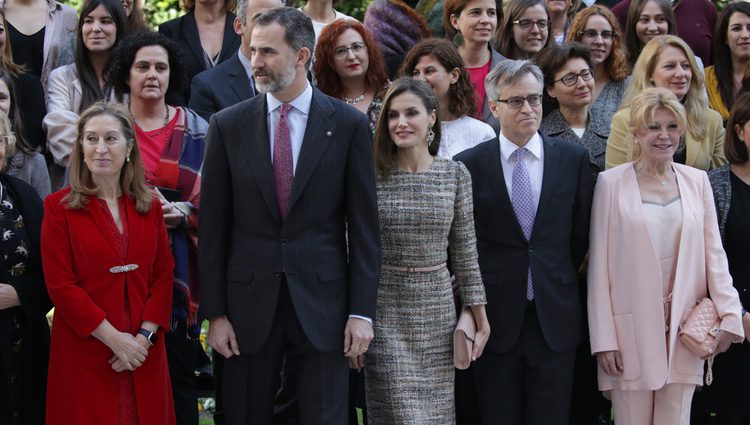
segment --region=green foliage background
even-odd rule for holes
[[[143,7],[145,17],[147,21],[153,29],[157,28],[159,24],[182,15],[184,13],[181,8],[178,0],[140,0]],[[351,16],[361,21],[364,17],[365,10],[372,0],[342,0],[336,4],[335,8],[341,12]],[[84,0],[58,0],[63,3],[69,5],[78,11]],[[294,3],[298,3],[297,7],[304,4],[304,0],[299,1],[293,1],[289,3],[290,7]]]

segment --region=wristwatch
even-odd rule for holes
[[[140,328],[138,331],[138,334],[143,335],[153,347],[157,341],[158,336],[156,333],[144,328]]]

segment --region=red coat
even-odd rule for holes
[[[117,400],[116,373],[107,362],[113,355],[111,350],[91,334],[105,318],[118,330],[135,335],[144,319],[160,325],[159,337],[142,366],[133,372],[139,425],[169,425],[175,423],[175,419],[163,333],[169,326],[173,278],[173,261],[159,204],[156,200],[146,214],[139,214],[130,198],[126,202],[126,215],[129,238],[126,258],[121,258],[117,251],[104,214],[91,200],[84,209],[73,210],[60,203],[69,188],[47,196],[45,203],[41,237],[43,268],[49,294],[55,306],[47,395],[47,424],[94,425],[115,424],[117,419]],[[124,273],[110,273],[110,267],[136,263],[139,269]],[[125,330],[123,323],[125,301],[129,304],[131,327]],[[128,299],[124,299],[126,283]]]

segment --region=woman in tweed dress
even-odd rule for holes
[[[451,277],[446,264],[448,249],[461,303],[471,308],[477,327],[473,357],[479,357],[490,333],[484,305],[485,296],[478,265],[474,228],[470,174],[462,164],[435,156],[441,143],[437,100],[428,84],[405,77],[395,81],[386,95],[375,135],[375,162],[378,175],[377,187],[383,256],[375,322],[375,337],[365,358],[368,418],[370,424],[435,424],[455,424],[454,379],[452,336],[456,323]]]

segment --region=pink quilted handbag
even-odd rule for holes
[[[681,342],[692,352],[701,358],[708,357],[708,371],[706,375],[706,385],[711,385],[713,378],[712,372],[713,356],[713,352],[711,346],[717,335],[719,330],[721,321],[715,306],[712,300],[708,298],[704,298],[696,302],[696,306],[684,322],[680,325],[679,336]]]

